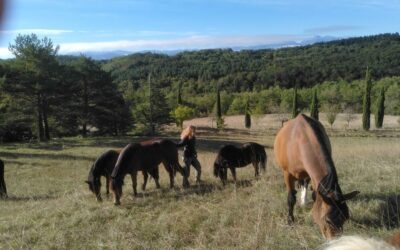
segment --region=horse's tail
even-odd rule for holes
[[[267,170],[266,169],[267,161],[267,155],[264,148],[262,148],[260,155],[260,164],[263,171]]]
[[[220,166],[218,162],[217,164],[217,160],[214,164],[214,167],[213,172],[215,177],[219,177]]]

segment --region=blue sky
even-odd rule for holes
[[[54,43],[60,45],[60,54],[83,51],[101,51],[124,50],[129,51],[191,49],[263,45],[308,39],[317,36],[349,37],[400,31],[400,0],[313,0],[309,1],[299,0],[107,0],[9,0],[0,38],[0,58],[9,56],[7,45],[13,42],[17,34],[35,33],[42,37],[50,37]]]

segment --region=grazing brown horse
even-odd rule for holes
[[[88,179],[86,182],[89,186],[89,190],[95,194],[97,201],[102,201],[100,190],[101,188],[101,182],[100,180],[101,176],[106,177],[106,190],[107,196],[109,193],[109,183],[111,179],[111,174],[115,166],[120,153],[122,149],[116,150],[109,150],[101,154],[96,160],[93,164],[89,172]],[[158,180],[158,168],[156,168],[149,173],[154,179],[156,183],[157,188],[161,187],[160,186]],[[148,174],[146,171],[142,171],[144,179],[143,185],[142,186],[142,190],[145,190],[148,178]]]
[[[255,143],[251,142],[249,143],[244,143],[241,147],[237,147],[233,145],[225,145],[220,149],[218,154],[214,163],[214,173],[215,177],[220,177],[221,180],[224,186],[227,180],[227,169],[229,168],[232,174],[234,180],[236,183],[236,168],[244,167],[251,163],[254,166],[256,178],[259,174],[259,170],[261,165],[261,169],[265,171],[266,167],[267,157],[264,147],[262,145]]]
[[[316,191],[313,195],[315,200],[312,211],[314,222],[319,225],[320,230],[325,238],[330,239],[341,233],[344,223],[349,217],[349,210],[346,201],[356,196],[359,192],[355,191],[348,194],[343,194],[339,184],[337,174],[331,154],[331,147],[329,139],[321,123],[300,113],[296,118],[289,121],[279,131],[275,139],[274,147],[275,159],[284,172],[284,178],[288,194],[288,209],[289,207],[288,220],[289,224],[294,222],[293,210],[296,200],[295,180],[302,180],[310,178],[313,187]]]
[[[156,168],[162,163],[169,174],[170,180],[170,187],[173,188],[175,171],[178,171],[183,177],[183,185],[188,186],[188,182],[187,175],[182,167],[180,166],[178,158],[178,152],[176,144],[172,141],[163,139],[163,140],[154,141],[144,144],[135,143],[127,145],[121,152],[111,176],[112,178],[110,186],[114,196],[114,205],[120,205],[120,198],[122,194],[122,190],[123,180],[126,174],[131,174],[134,188],[136,191],[136,179],[137,171],[151,171]]]
[[[0,161],[0,198],[7,198],[7,191],[5,182],[4,177],[4,163],[1,159]]]

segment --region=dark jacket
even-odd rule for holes
[[[193,137],[189,139],[188,137],[180,141],[177,145],[177,147],[181,147],[184,146],[184,157],[197,157],[197,153],[195,148],[196,144],[196,139],[197,138]]]

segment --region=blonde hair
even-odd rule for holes
[[[187,127],[181,132],[180,138],[183,139],[181,140],[188,138],[189,138],[189,139],[194,137],[195,136],[196,128],[196,127],[191,125]]]
[[[392,246],[387,243],[383,241],[372,238],[366,238],[358,236],[343,236],[339,238],[331,241],[329,241],[326,245],[326,246],[325,250],[393,250],[397,249],[396,247]]]

